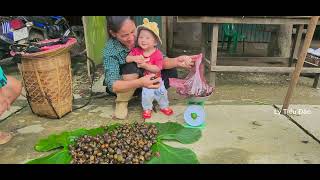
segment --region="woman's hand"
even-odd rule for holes
[[[160,87],[160,83],[161,79],[160,77],[157,78],[152,80],[152,78],[156,75],[152,74],[148,74],[150,75],[146,75],[140,78],[140,80],[142,87],[145,87],[151,89],[156,89]]]
[[[193,67],[194,65],[194,60],[192,58],[193,56],[182,55],[182,56],[177,57],[176,59],[177,67],[185,68],[189,69]]]

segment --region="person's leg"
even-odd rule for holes
[[[0,93],[2,100],[6,101],[6,103],[7,103],[9,107],[17,98],[20,95],[22,88],[21,82],[14,78],[10,76],[7,76],[7,84],[3,87],[0,89]],[[12,136],[10,133],[0,131],[0,144],[4,144],[11,140]],[[4,104],[0,104],[0,116],[7,110],[7,106],[4,106]]]
[[[125,92],[120,92],[116,93],[117,98],[116,99],[115,116],[115,118],[120,119],[126,119],[128,112],[128,103],[132,97],[136,89],[132,89]],[[138,77],[138,75],[136,74],[126,74],[128,75],[123,75],[123,80],[130,80],[137,79]]]
[[[22,85],[20,81],[10,76],[7,76],[7,85],[2,88],[0,93],[4,96],[8,98],[10,105],[20,96],[22,89]]]
[[[141,96],[142,88],[137,88],[134,92],[133,96],[138,96],[141,100]],[[116,94],[112,92],[106,87],[106,91],[109,95],[117,97],[117,94]]]
[[[20,95],[22,88],[21,82],[14,78],[10,76],[6,76],[7,80],[6,84],[1,88],[0,89],[0,103],[1,101],[0,108],[0,116],[4,113],[17,98]]]
[[[136,63],[128,63],[126,64],[121,66],[120,69],[123,80],[128,80],[128,81],[136,79],[143,76],[143,70],[139,68],[138,68]],[[142,89],[143,88],[137,88],[134,93],[135,96],[141,95]]]
[[[106,91],[109,95],[114,96],[115,96],[117,95],[110,90],[108,89],[110,88],[106,87]]]
[[[140,100],[141,99],[142,89],[143,88],[137,88],[134,93],[133,96],[137,96]]]
[[[151,118],[151,115],[153,107],[153,101],[155,97],[155,92],[156,90],[154,89],[142,88],[142,101],[143,113],[142,115],[144,119]]]
[[[152,110],[153,108],[154,92],[155,90],[154,89],[142,88],[142,104],[143,110]]]
[[[178,78],[177,69],[175,68],[171,68],[173,69],[165,69],[161,71],[161,75],[164,82],[165,88],[168,89],[170,87],[169,82],[169,78]]]
[[[143,70],[137,67],[136,63],[125,63],[127,64],[120,65],[120,75],[122,75],[124,81],[125,80],[131,80],[136,79],[143,76]],[[108,94],[116,96],[116,94],[111,91],[113,90],[111,90],[106,87],[106,91]],[[141,93],[142,88],[138,88],[140,89],[136,91],[135,94],[140,92]],[[105,79],[103,82],[103,86],[108,86],[105,83]]]
[[[1,116],[1,115],[9,109],[10,105],[9,99],[1,94],[1,88],[0,91],[0,118]]]
[[[115,118],[120,119],[126,119],[128,112],[128,103],[131,98],[136,90],[137,89],[131,89],[126,92],[116,93],[117,98],[116,98],[115,117]],[[121,66],[120,69],[123,80],[129,81],[131,80],[138,79],[139,77],[139,67],[138,69],[135,63],[128,63],[126,64]]]
[[[171,115],[173,112],[173,111],[169,106],[168,94],[166,88],[165,89],[164,84],[162,81],[160,88],[156,90],[155,94],[155,98],[158,103],[160,107],[160,111],[167,115]]]

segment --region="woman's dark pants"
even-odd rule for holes
[[[143,76],[143,70],[145,69],[138,68],[136,63],[132,62],[133,63],[127,63],[123,65],[120,66],[120,75],[133,74],[139,74],[139,78]],[[167,90],[170,86],[169,85],[169,78],[177,78],[177,69],[175,68],[171,68],[173,69],[163,69],[161,72],[162,79],[164,80],[164,84]],[[134,94],[136,96],[140,96],[142,91],[142,88],[137,88]],[[106,87],[106,92],[111,95],[116,96],[116,94],[112,92],[107,88]]]

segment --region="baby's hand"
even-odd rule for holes
[[[139,62],[137,62],[137,64],[138,68],[145,68],[145,64],[146,66],[150,60],[150,58],[143,58],[143,61]]]
[[[134,61],[135,63],[140,64],[144,62],[144,57],[141,55],[137,56],[135,56]]]
[[[150,61],[150,57],[146,58],[144,58],[144,62],[149,62]]]
[[[144,69],[147,64],[148,63],[144,61],[140,63],[137,63],[137,67],[139,68],[143,68]]]

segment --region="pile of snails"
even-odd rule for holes
[[[151,150],[151,146],[156,143],[156,139],[158,132],[156,126],[152,124],[153,125],[142,123],[135,123],[133,124],[124,124],[119,126],[111,131],[106,133],[102,135],[92,136],[86,135],[82,136],[75,140],[75,144],[69,146],[69,150],[71,154],[72,158],[71,163],[74,164],[143,164],[151,159],[154,155]]]

